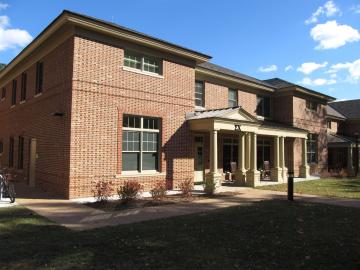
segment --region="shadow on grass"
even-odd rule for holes
[[[353,229],[360,226],[360,209],[315,204],[274,200],[258,202],[204,213],[121,226],[104,228],[82,232],[74,232],[55,225],[20,207],[0,211],[0,249],[0,269],[144,269],[216,269],[356,269],[360,262],[360,231]]]

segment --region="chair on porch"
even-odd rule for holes
[[[263,171],[262,180],[270,180],[271,170],[270,162],[268,161],[264,161],[263,166]]]

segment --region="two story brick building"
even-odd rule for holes
[[[327,169],[327,132],[326,105],[334,98],[280,79],[260,80],[210,63],[210,56],[110,23],[64,10],[43,32],[0,72],[1,101],[0,106],[0,166],[14,170],[18,176],[17,180],[61,195],[66,198],[91,197],[94,180],[109,179],[120,185],[124,180],[136,179],[149,190],[157,180],[166,181],[169,188],[175,188],[180,181],[188,179],[201,182],[207,176],[220,183],[230,173],[238,184],[253,186],[260,185],[262,180],[285,181],[288,170],[293,170],[297,176],[306,178]]]

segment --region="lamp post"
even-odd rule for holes
[[[289,201],[293,201],[294,185],[294,173],[293,171],[289,171],[288,174],[288,199]]]
[[[356,161],[355,172],[355,176],[357,176],[359,171],[359,133],[357,132],[353,135],[355,135],[356,145]]]

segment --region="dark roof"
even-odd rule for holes
[[[279,78],[271,78],[273,79],[268,79],[263,81],[271,85],[276,89],[280,90],[281,89],[291,87],[295,87],[300,88],[305,91],[310,93],[311,94],[320,95],[325,97],[328,101],[332,101],[336,99],[335,98],[319,92],[312,90],[296,84],[290,82]]]
[[[339,119],[346,120],[346,117],[342,114],[336,110],[332,107],[328,105],[327,104],[326,110],[327,116],[331,118],[334,118]]]
[[[263,120],[265,121],[260,121],[261,125],[261,126],[265,127],[274,128],[279,128],[289,130],[305,132],[309,132],[307,130],[295,127],[291,125],[283,123],[275,122],[276,121]]]
[[[110,26],[115,27],[124,31],[137,35],[151,39],[176,47],[177,47],[181,49],[189,51],[193,53],[201,55],[204,57],[211,59],[212,57],[210,56],[194,50],[169,42],[162,39],[151,36],[146,34],[117,24],[107,21],[90,16],[82,14],[67,10],[63,10],[62,14],[68,14],[78,16],[87,19]]]
[[[348,144],[355,143],[355,139],[351,137],[336,135],[338,134],[327,134],[328,143],[331,144]]]
[[[330,106],[334,109],[339,112],[347,118],[350,119],[360,119],[360,99],[355,99],[357,100],[337,101],[329,103],[329,107]]]
[[[261,80],[255,78],[238,72],[221,66],[212,63],[206,62],[196,65],[203,68],[221,73],[240,79],[255,83],[261,85],[271,88],[275,88],[273,86]]]

